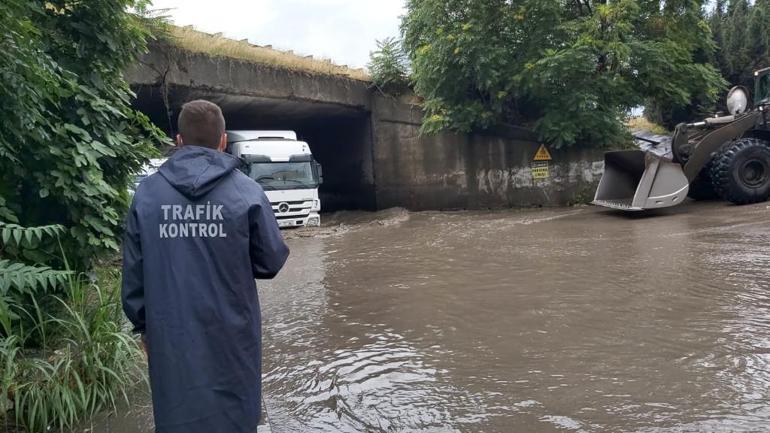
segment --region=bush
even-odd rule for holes
[[[129,199],[127,188],[144,161],[156,154],[155,145],[166,140],[149,119],[129,106],[133,94],[121,74],[146,50],[146,40],[151,37],[147,19],[127,11],[143,11],[147,0],[0,0],[0,178],[0,386],[0,415],[7,423],[11,418],[32,433],[66,428],[100,410],[112,407],[141,376],[138,360],[141,353],[135,340],[124,330],[116,280],[103,289],[77,272],[91,268],[95,257],[118,248],[117,240]]]
[[[68,230],[61,240],[74,267],[84,270],[98,253],[119,248],[116,240],[128,201],[127,189],[133,175],[147,159],[155,154],[154,145],[164,140],[161,132],[144,115],[130,108],[131,92],[121,73],[146,50],[146,40],[150,35],[141,18],[127,12],[129,7],[142,7],[145,2],[138,0],[110,0],[85,2],[70,0],[5,0],[0,3],[0,25],[3,48],[0,52],[0,147],[0,219],[28,226],[59,224]]]
[[[0,364],[0,418],[5,411],[4,421],[7,425],[11,418],[31,433],[46,432],[52,427],[65,429],[103,409],[112,408],[144,376],[140,367],[141,352],[135,340],[126,330],[119,297],[118,273],[100,275],[106,289],[68,270],[55,270],[39,264],[28,264],[22,261],[24,257],[35,257],[40,248],[64,230],[59,226],[27,228],[16,225],[0,224],[0,250],[7,259],[0,260]],[[7,408],[6,399],[12,403]]]
[[[31,433],[46,432],[52,427],[66,429],[104,409],[115,409],[118,402],[128,400],[127,392],[144,378],[141,363],[142,352],[136,341],[122,326],[122,313],[117,286],[103,290],[96,284],[87,283],[82,277],[71,277],[61,295],[54,295],[49,299],[58,304],[54,313],[46,313],[38,306],[44,301],[40,295],[34,295],[36,309],[18,312],[31,319],[32,327],[17,332],[0,342],[0,363],[3,367],[2,384],[3,395],[11,399],[14,421]],[[34,338],[44,342],[39,349],[24,348],[24,341]]]
[[[0,337],[10,337],[14,335],[14,328],[26,329],[26,316],[20,316],[18,312],[34,306],[35,295],[48,293],[64,286],[73,274],[69,271],[55,270],[41,264],[49,259],[45,251],[51,249],[52,238],[58,241],[58,236],[64,231],[62,226],[47,226],[27,228],[14,224],[0,223],[0,255],[0,280]]]

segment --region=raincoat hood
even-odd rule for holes
[[[190,199],[198,198],[205,195],[218,185],[220,181],[241,165],[240,160],[231,155],[221,152],[217,150],[199,146],[185,145],[175,152],[159,169],[160,174],[178,191]]]

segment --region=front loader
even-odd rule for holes
[[[593,202],[596,205],[629,211],[638,211],[675,206],[682,203],[689,196],[696,199],[718,197],[737,204],[757,203],[770,199],[770,67],[756,72],[753,105],[746,87],[734,87],[727,96],[727,103],[730,115],[705,119],[701,122],[678,125],[670,140],[658,141],[637,137],[646,144],[641,149],[607,152],[605,156],[605,169]]]

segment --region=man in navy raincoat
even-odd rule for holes
[[[178,149],[157,173],[141,181],[129,212],[123,250],[123,285],[122,296],[124,311],[146,343],[156,428],[156,433],[255,433],[260,416],[261,388],[261,320],[255,279],[272,279],[284,265],[289,252],[281,236],[270,204],[260,186],[238,170],[240,160],[222,152],[226,144],[225,123],[219,106],[206,101],[194,101],[184,105],[179,117]]]

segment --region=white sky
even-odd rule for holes
[[[154,0],[151,9],[172,9],[165,13],[174,23],[181,26],[192,25],[198,30],[210,33],[222,33],[227,37],[235,39],[248,39],[252,44],[271,45],[276,49],[291,50],[299,54],[330,58],[336,63],[362,68],[368,63],[370,53],[376,46],[374,41],[399,34],[400,16],[404,14],[404,0]]]

